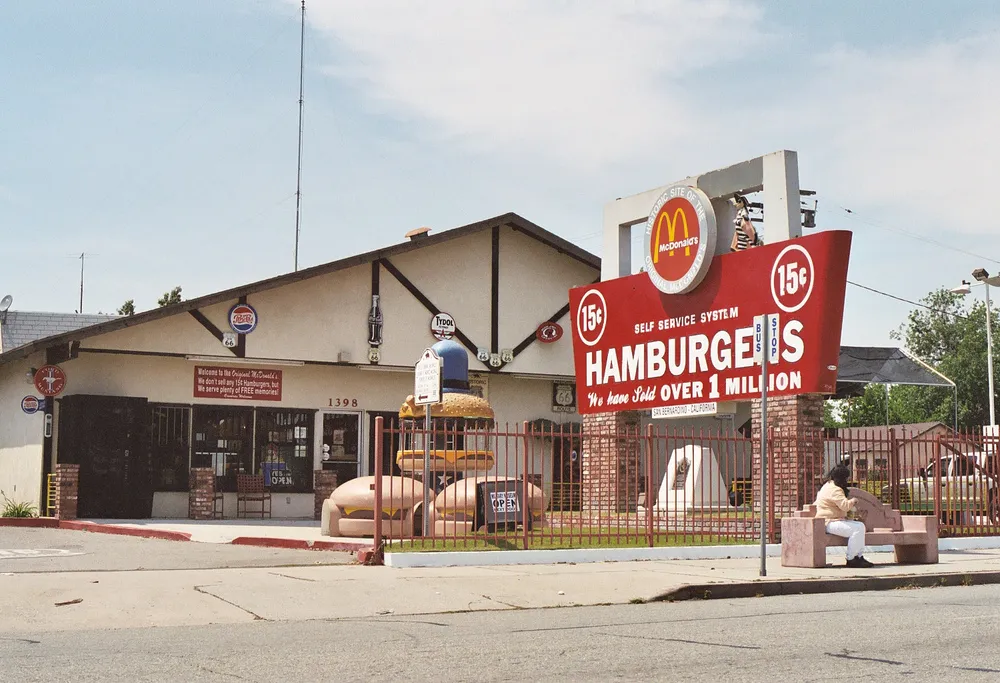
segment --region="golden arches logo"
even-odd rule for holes
[[[658,218],[654,238],[651,248],[652,263],[657,264],[660,251],[660,241],[661,231],[664,221],[667,225],[667,231],[668,243],[674,243],[676,240],[676,230],[678,222],[678,218],[682,221],[683,229],[683,236],[684,240],[688,240],[690,236],[687,216],[682,206],[675,209],[672,218],[668,216],[668,211],[662,211]],[[690,256],[691,250],[690,243],[684,247],[684,256]],[[668,252],[668,256],[673,256],[675,250],[671,248]]]

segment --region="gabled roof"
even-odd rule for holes
[[[229,301],[289,284],[439,244],[455,239],[506,226],[524,234],[574,259],[599,270],[601,265],[599,257],[550,232],[514,213],[508,213],[490,219],[429,235],[413,240],[278,276],[129,316],[123,316],[78,329],[43,337],[9,351],[0,352],[0,364],[14,361],[53,346],[111,332],[178,314]]]
[[[4,314],[0,314],[0,353],[6,354],[8,352],[36,341],[116,319],[117,315],[107,315],[18,311],[8,311]]]
[[[894,435],[898,443],[918,437],[938,427],[951,431],[950,427],[939,421],[905,424],[842,428],[836,430],[837,437],[863,442],[868,439],[873,442],[886,441],[890,438],[890,434]]]

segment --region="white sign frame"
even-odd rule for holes
[[[431,405],[441,402],[442,386],[442,375],[443,365],[441,357],[431,348],[427,348],[415,365],[414,384],[414,399],[416,405]]]

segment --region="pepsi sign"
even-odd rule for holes
[[[231,308],[229,312],[229,324],[233,331],[242,334],[247,334],[254,331],[258,323],[258,318],[256,310],[250,304],[238,303]]]
[[[21,402],[21,408],[23,412],[30,415],[38,412],[42,405],[38,398],[29,394],[23,398]]]

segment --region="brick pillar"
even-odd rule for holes
[[[188,518],[196,520],[209,520],[214,518],[215,472],[213,468],[191,468],[189,472],[189,505]]]
[[[323,503],[337,487],[337,472],[330,470],[314,470],[314,519],[320,521]]]
[[[54,514],[56,518],[71,520],[77,518],[79,489],[79,464],[55,464],[55,507]]]
[[[640,414],[634,410],[614,413],[603,413],[583,416],[581,465],[582,495],[582,510],[594,512],[634,512],[638,501],[639,459],[641,445],[638,437]]]
[[[768,446],[771,452],[768,471],[769,487],[769,506],[774,512],[776,518],[789,513],[813,501],[823,479],[823,404],[826,396],[816,394],[768,398],[768,427],[773,436]],[[752,401],[753,496],[759,511],[760,489],[760,399]]]

